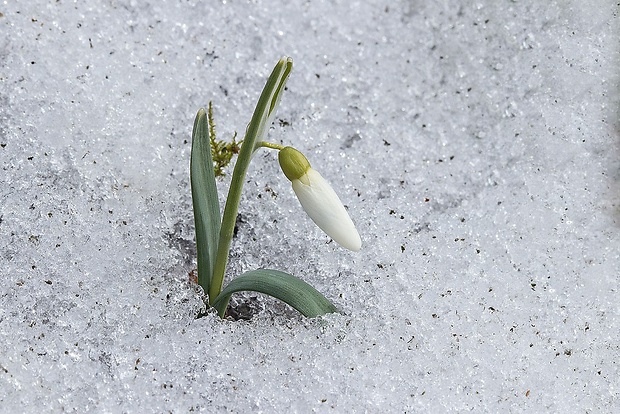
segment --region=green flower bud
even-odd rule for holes
[[[283,172],[290,181],[298,180],[307,173],[311,166],[306,157],[299,151],[292,147],[288,146],[279,151],[278,157],[279,163]]]

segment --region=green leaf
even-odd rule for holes
[[[247,272],[231,281],[222,291],[212,304],[217,310],[219,315],[223,317],[231,295],[240,291],[252,291],[266,294],[283,301],[291,306],[307,317],[315,317],[330,313],[335,313],[339,310],[327,299],[313,287],[297,277],[281,271],[269,269],[259,269]]]
[[[210,144],[207,114],[202,107],[198,112],[195,119],[192,136],[192,145],[190,165],[190,176],[196,236],[198,271],[198,282],[205,292],[209,292],[218,245],[218,241],[221,223],[218,196],[215,180]]]

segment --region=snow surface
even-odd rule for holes
[[[617,1],[354,1],[73,1],[13,0],[0,3],[0,275],[0,412],[421,412],[620,412],[620,230],[620,43]],[[357,255],[336,246],[305,216],[277,163],[276,152],[264,150],[252,162],[242,200],[237,237],[233,241],[229,277],[259,267],[277,268],[302,277],[333,301],[343,313],[309,321],[278,301],[256,294],[238,295],[234,303],[251,320],[221,320],[212,314],[196,320],[204,295],[188,278],[196,259],[188,172],[191,128],[197,110],[213,100],[220,138],[243,133],[268,74],[281,55],[291,55],[295,64],[269,140],[297,147],[335,187],[361,233],[364,246]],[[217,182],[224,198],[229,177]]]

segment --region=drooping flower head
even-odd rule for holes
[[[292,183],[292,187],[303,208],[317,226],[341,246],[353,251],[359,251],[361,247],[361,239],[350,217],[336,193],[329,184],[316,170],[312,169],[306,157],[293,147],[286,147],[279,151],[278,159],[282,170],[286,176]]]

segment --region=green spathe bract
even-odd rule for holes
[[[224,277],[244,180],[253,152],[260,147],[265,147],[281,149],[278,145],[272,145],[262,141],[274,116],[288,77],[292,68],[292,59],[285,57],[276,64],[262,92],[247,130],[234,170],[223,214],[221,221],[211,153],[209,145],[210,141],[207,115],[204,109],[199,110],[195,120],[192,138],[192,150],[190,166],[190,176],[196,231],[196,241],[198,253],[198,282],[207,293],[210,305],[217,309],[219,316],[224,317],[231,294],[241,291],[255,291],[270,295],[287,303],[307,317],[314,317],[338,311],[336,307],[313,287],[295,276],[277,270],[261,269],[248,272],[236,278],[222,291]]]

